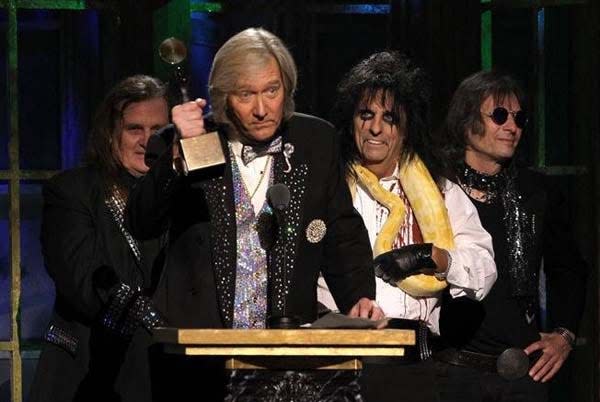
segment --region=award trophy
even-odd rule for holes
[[[213,131],[193,138],[182,138],[178,139],[181,153],[181,159],[176,162],[184,175],[207,168],[225,164],[225,159],[222,148],[221,141],[217,132]],[[188,78],[182,65],[187,56],[187,50],[185,44],[177,38],[172,37],[164,40],[159,47],[159,55],[162,60],[170,65],[174,66],[173,75],[174,83],[179,87],[182,99],[182,102],[188,102],[189,98],[187,85]]]

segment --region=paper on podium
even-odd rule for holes
[[[385,318],[380,320],[372,320],[364,318],[355,318],[339,313],[330,312],[312,323],[308,328],[315,329],[379,329],[385,327],[389,319]]]

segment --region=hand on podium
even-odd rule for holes
[[[369,299],[363,297],[352,307],[348,314],[349,317],[358,318],[367,318],[375,321],[383,319],[385,315],[383,311],[376,302],[377,301]]]

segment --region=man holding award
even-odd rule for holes
[[[317,314],[316,285],[320,271],[327,281],[340,310],[353,316],[379,319],[384,315],[374,302],[375,286],[368,235],[360,217],[354,210],[338,156],[339,152],[333,127],[323,120],[293,112],[297,73],[295,63],[280,39],[265,30],[251,28],[237,34],[227,41],[216,54],[209,79],[212,114],[204,116],[205,100],[199,100],[177,105],[172,112],[172,120],[181,138],[158,157],[149,172],[132,192],[128,206],[127,221],[132,233],[139,238],[149,238],[168,228],[168,246],[165,270],[156,294],[156,305],[173,326],[192,328],[248,328],[287,327],[316,320]],[[190,164],[189,143],[205,137],[207,131],[216,131],[219,139],[214,149],[202,149],[212,160],[215,153],[222,152],[224,164],[194,170]]]

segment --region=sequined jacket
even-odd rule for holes
[[[132,243],[127,238],[106,201],[105,185],[97,169],[88,167],[66,171],[48,180],[43,189],[44,201],[41,240],[46,268],[56,286],[56,301],[34,380],[29,400],[36,402],[90,400],[146,401],[150,399],[150,380],[146,349],[151,340],[150,335],[142,329],[138,329],[131,340],[126,340],[106,330],[100,322],[108,301],[108,294],[94,282],[95,274],[110,267],[121,281],[134,287],[151,288],[153,263],[159,248],[159,240],[153,240],[137,244],[139,252],[144,255],[144,263],[137,260]],[[131,186],[134,179],[123,171],[124,184]]]
[[[365,227],[360,217],[353,208],[349,192],[344,181],[334,129],[329,123],[309,115],[295,114],[280,130],[284,144],[289,143],[295,147],[289,161],[292,169],[288,171],[283,153],[274,155],[274,183],[282,182],[290,188],[291,201],[284,213],[284,219],[290,229],[285,236],[280,236],[273,247],[269,264],[269,314],[280,313],[285,288],[289,291],[286,313],[300,316],[303,322],[313,321],[317,314],[316,283],[321,269],[341,310],[346,312],[362,297],[374,298],[375,288],[371,267],[372,255]],[[125,219],[131,232],[140,239],[152,237],[168,227],[169,241],[166,266],[155,297],[158,306],[174,326],[191,327],[228,328],[232,324],[236,266],[236,238],[231,166],[224,133],[220,131],[227,161],[224,169],[193,176],[177,176],[172,167],[171,148],[164,152],[130,195]],[[319,220],[325,224],[324,231],[316,236],[310,232]],[[282,258],[284,248],[288,257]]]

